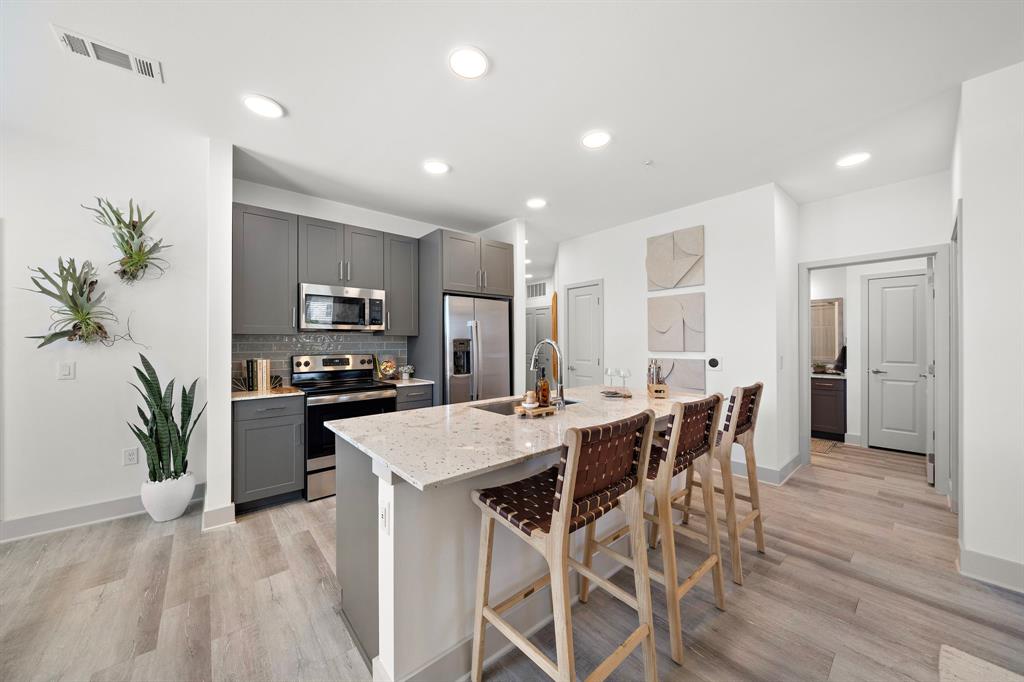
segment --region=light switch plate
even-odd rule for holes
[[[57,378],[59,380],[76,380],[76,363],[73,361],[62,361],[58,363]]]

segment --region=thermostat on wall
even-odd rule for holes
[[[718,357],[712,357],[707,359],[706,363],[709,370],[716,371],[721,371],[723,362],[722,358]]]

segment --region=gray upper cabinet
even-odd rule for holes
[[[292,333],[296,330],[297,281],[297,262],[295,250],[298,228],[297,217],[281,212],[234,203],[232,231],[232,327],[233,333],[263,334]]]
[[[346,276],[344,286],[369,289],[384,289],[384,233],[376,230],[346,225],[344,241]]]
[[[442,285],[444,290],[470,292],[475,293],[481,290],[481,274],[480,239],[474,236],[456,232],[442,231]]]
[[[345,225],[306,217],[298,217],[298,262],[299,282],[335,286],[345,286],[344,276],[345,244]]]
[[[419,332],[418,309],[419,305],[418,296],[419,281],[418,272],[418,240],[391,234],[384,234],[384,288],[386,292],[386,334],[393,335],[416,336]]]
[[[507,243],[482,239],[480,247],[480,268],[482,272],[482,293],[510,297],[514,295],[514,250],[513,245]]]

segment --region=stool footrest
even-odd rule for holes
[[[558,679],[558,665],[550,659],[545,654],[490,607],[484,605],[483,612],[484,618],[488,621],[511,642],[525,654],[551,678]]]
[[[587,578],[610,594],[637,611],[640,609],[636,598],[609,581],[600,576],[584,565],[580,562],[570,557],[569,562],[570,567]]]
[[[590,675],[585,678],[585,682],[601,682],[607,678],[643,640],[651,632],[648,624],[642,624],[610,655],[601,662]]]
[[[706,535],[693,530],[690,528],[685,526],[673,525],[673,530],[682,536],[691,538],[701,542],[706,545],[708,544],[708,539]]]
[[[743,517],[737,524],[738,531],[741,532],[747,528],[760,514],[760,510],[755,509]]]
[[[718,560],[717,555],[711,555],[688,577],[682,583],[676,587],[675,594],[675,598],[677,602],[710,570],[714,567]]]
[[[549,573],[538,579],[525,588],[518,591],[495,606],[491,607],[493,611],[500,615],[532,595],[538,590],[549,584],[551,579]]]

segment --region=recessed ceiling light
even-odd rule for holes
[[[871,158],[871,154],[867,152],[857,152],[842,157],[835,162],[838,167],[851,167],[865,162]]]
[[[284,109],[279,103],[265,96],[254,94],[248,94],[243,97],[243,103],[249,110],[258,115],[269,118],[281,118],[284,114]]]
[[[528,279],[529,279],[533,277],[533,274],[528,273],[524,276]]]
[[[607,131],[601,130],[591,130],[584,134],[581,139],[581,144],[588,149],[598,149],[604,147],[610,142],[611,136]]]
[[[532,263],[532,260],[530,259],[524,259],[524,264],[526,264],[528,265]]]
[[[486,74],[489,66],[488,58],[480,49],[470,46],[455,48],[449,55],[449,66],[456,75],[468,79],[476,79]]]
[[[528,239],[524,239],[524,244],[528,244],[529,242],[529,240]]]
[[[526,204],[529,208],[534,209],[540,209],[544,208],[547,204],[546,199],[538,197],[534,197],[527,200]]]
[[[439,175],[444,174],[450,171],[450,166],[445,162],[438,160],[428,160],[423,163],[423,168],[428,174]]]

